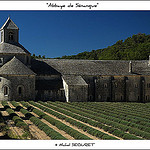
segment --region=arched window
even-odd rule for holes
[[[9,92],[9,90],[8,86],[5,86],[4,89],[4,95],[7,96],[8,96]]]
[[[19,85],[17,88],[17,92],[19,96],[22,96],[23,94],[23,90],[24,92],[23,88],[24,89],[22,85]]]
[[[121,96],[121,102],[123,100],[123,96]]]
[[[11,40],[12,42],[13,38],[13,32],[9,32],[9,40]]]
[[[18,94],[21,95],[22,93],[22,88],[20,86],[18,89]]]
[[[89,95],[89,101],[92,101],[93,98],[92,95]]]

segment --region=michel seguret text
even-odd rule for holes
[[[57,144],[59,143],[55,144],[55,146],[60,147],[93,147],[95,143],[87,143],[89,142],[85,143],[80,143],[73,142],[69,143],[61,143]]]

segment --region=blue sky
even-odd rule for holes
[[[20,43],[33,54],[34,53],[37,55],[44,55],[51,58],[64,56],[65,55],[72,55],[77,54],[81,52],[94,50],[98,49],[105,48],[112,45],[119,40],[123,40],[135,34],[141,33],[150,34],[150,11],[0,11],[0,26],[2,26],[7,19],[9,15],[19,28],[20,29],[19,38]]]

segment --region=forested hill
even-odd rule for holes
[[[150,54],[150,35],[140,34],[136,34],[138,35],[133,35],[132,37],[128,37],[125,41],[121,40],[118,41],[113,45],[103,49],[93,50],[90,52],[83,52],[76,55],[67,56],[57,57],[60,59],[83,59],[100,60],[146,60]]]

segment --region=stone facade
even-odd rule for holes
[[[56,101],[79,102],[96,101],[100,102],[104,101],[111,102],[150,102],[150,60],[132,61],[127,61],[119,60],[121,61],[109,60],[76,60],[54,59],[31,59],[31,55],[19,42],[19,29],[13,21],[9,17],[0,30],[1,32],[0,55],[0,100],[16,100],[18,101],[23,100],[27,101],[29,100]]]
[[[62,77],[63,81],[63,86],[65,93],[66,101],[69,102],[69,101],[73,102],[78,101],[76,102],[86,101],[84,102],[88,101],[88,85],[81,76],[71,76],[73,75],[69,76],[67,75],[66,77],[66,75]]]
[[[65,94],[64,92],[62,80],[60,76],[58,75],[39,75],[41,76],[36,76],[35,87],[36,96],[36,100],[40,100],[47,101],[45,100],[55,101],[53,100],[61,101],[65,101]]]
[[[149,77],[145,76],[100,76],[102,77],[98,77],[95,83],[95,92],[96,98],[95,96],[95,101],[105,101],[122,102],[150,102],[149,94],[150,92],[149,82],[150,83]]]
[[[35,77],[33,76],[22,76],[12,75],[14,76],[10,75],[6,75],[4,76],[3,74],[3,77],[0,77],[1,82],[0,83],[0,100],[14,100],[18,101],[25,100],[34,100],[35,98]],[[8,91],[5,91],[6,90]]]

